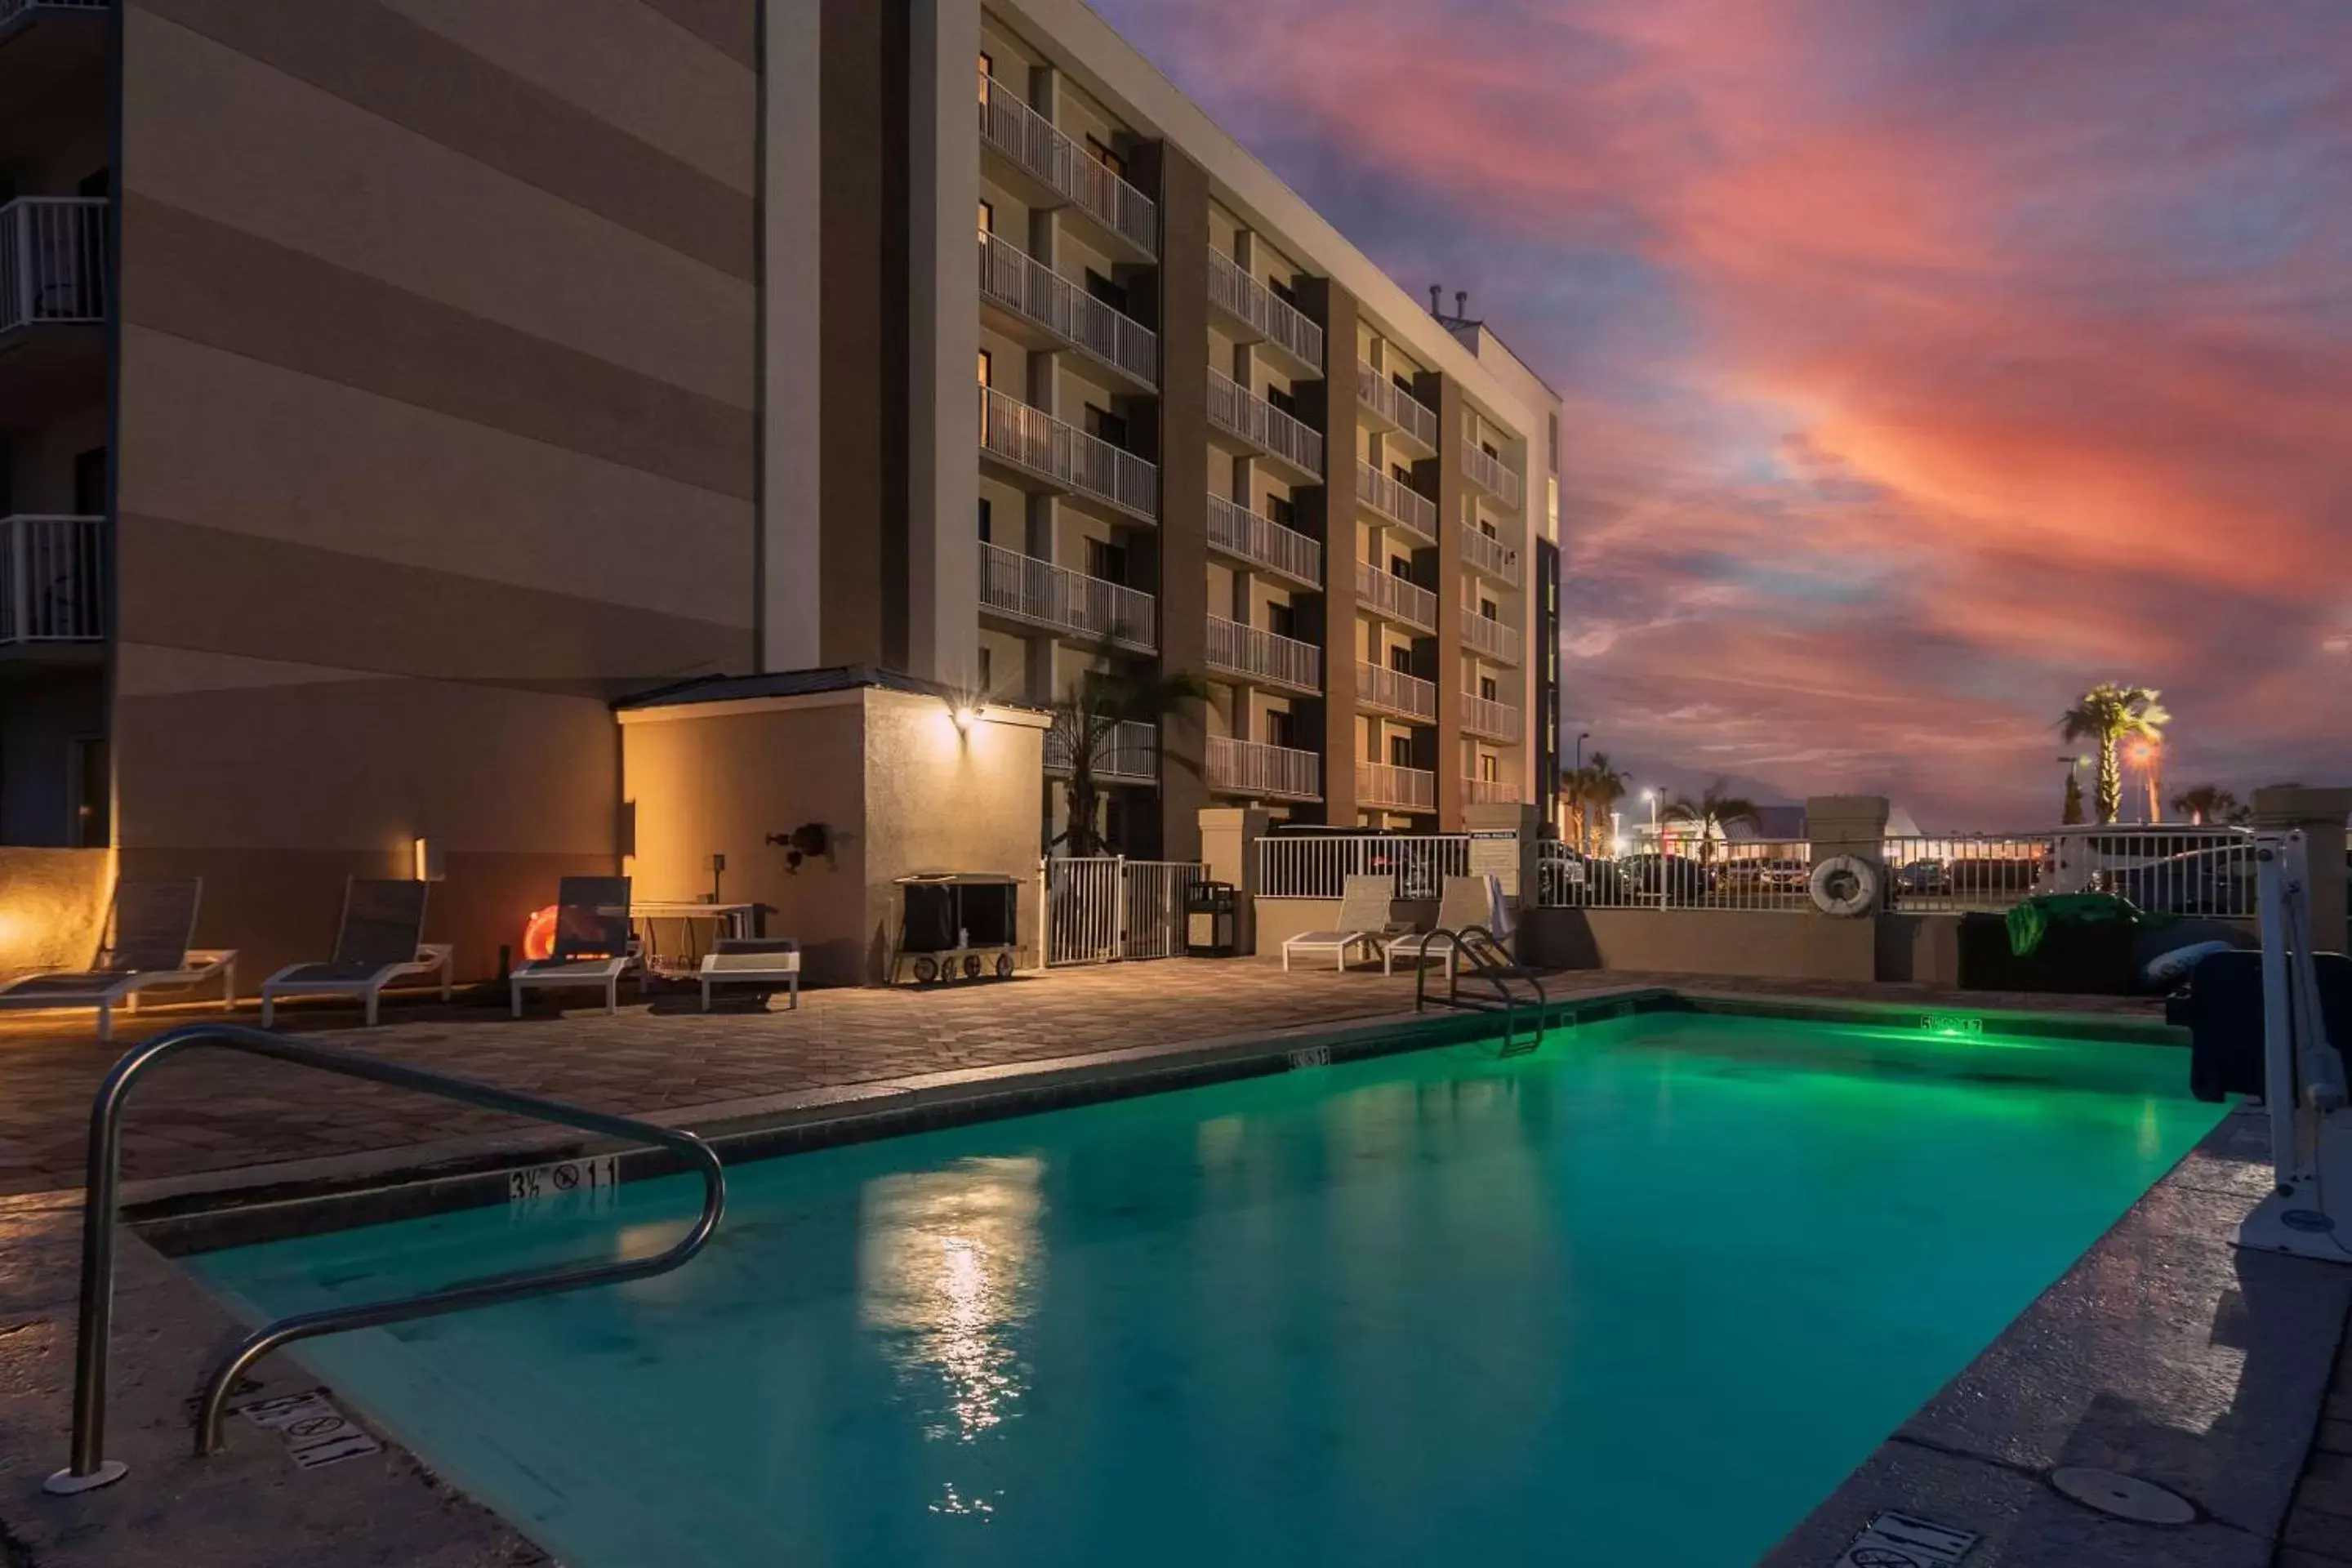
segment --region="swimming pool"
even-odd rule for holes
[[[1917,1032],[1658,1012],[1553,1032],[1537,1054],[1497,1059],[1492,1046],[1447,1047],[881,1141],[735,1168],[729,1221],[704,1257],[669,1277],[313,1342],[306,1357],[378,1422],[576,1568],[689,1565],[1549,1564],[1714,1568],[1752,1563],[2073,1261],[2222,1113],[2187,1099],[2182,1055],[2142,1044],[1929,1037]],[[665,1243],[696,1206],[699,1187],[685,1178],[624,1186],[598,1214],[484,1209],[202,1255],[194,1267],[248,1310],[273,1314],[402,1293],[466,1276]]]

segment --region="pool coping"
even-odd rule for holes
[[[1831,1568],[1872,1513],[1895,1509],[1982,1536],[1965,1568],[2083,1568],[2161,1562],[2257,1568],[2269,1563],[2315,1431],[2352,1296],[2352,1270],[2229,1249],[2228,1226],[2267,1188],[2266,1123],[2234,1110],[1941,1392],[1917,1411],[1761,1561],[1769,1568]],[[890,1136],[1492,1037],[1492,1013],[1399,1013],[671,1110],[646,1119],[702,1132],[730,1164]],[[505,1202],[507,1177],[519,1165],[614,1151],[626,1181],[676,1169],[672,1156],[570,1133],[519,1132],[131,1184],[125,1220],[167,1256]],[[2034,1036],[2181,1046],[2186,1035],[2153,1017],[1790,996],[1642,984],[1561,999],[1544,1007],[1547,1028],[1660,1010],[1884,1025],[1967,1012]],[[2192,1498],[2198,1520],[2162,1535],[2096,1516],[2048,1487],[2052,1467],[2089,1462],[2147,1476]],[[2199,1395],[2241,1371],[2249,1342],[2263,1351],[2253,1410],[2196,1433],[2147,1416],[2183,1391],[2193,1418]],[[2156,1308],[2174,1331],[2161,1352],[2115,1290],[2117,1272],[2159,1281]],[[2105,1397],[2120,1388],[2146,1403],[2121,1423]],[[2235,1300],[2245,1330],[2217,1331]]]

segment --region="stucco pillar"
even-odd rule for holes
[[[2252,801],[2254,825],[2272,830],[2301,830],[2305,835],[2308,862],[2307,892],[2315,942],[2319,951],[2341,952],[2352,945],[2352,936],[2347,936],[2347,817],[2352,815],[2352,789],[2279,786],[2255,790]]]
[[[1357,755],[1357,443],[1360,416],[1353,363],[1359,331],[1357,300],[1332,280],[1309,277],[1300,279],[1301,306],[1325,331],[1325,377],[1300,387],[1308,419],[1326,437],[1326,471],[1322,486],[1299,492],[1301,523],[1324,544],[1324,587],[1317,627],[1324,658],[1319,746],[1323,755],[1324,821],[1342,825],[1357,820],[1354,759]]]
[[[1231,883],[1237,890],[1236,937],[1237,951],[1244,955],[1255,952],[1255,911],[1257,843],[1267,832],[1273,821],[1270,812],[1255,807],[1203,807],[1198,811],[1198,832],[1205,880]]]
[[[1834,795],[1807,798],[1806,817],[1811,847],[1811,866],[1817,867],[1829,859],[1847,855],[1869,864],[1878,874],[1880,905],[1883,909],[1888,888],[1885,854],[1885,833],[1891,806],[1887,797],[1866,795]]]
[[[1463,821],[1465,769],[1463,753],[1465,704],[1462,641],[1464,617],[1461,535],[1467,495],[1461,455],[1467,440],[1467,416],[1462,388],[1452,376],[1442,377],[1439,402],[1439,457],[1419,468],[1434,470],[1438,521],[1437,566],[1438,625],[1433,668],[1423,673],[1436,683],[1437,721],[1434,761],[1438,825],[1442,832]]]

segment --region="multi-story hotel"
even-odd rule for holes
[[[124,874],[203,873],[209,939],[307,957],[344,876],[402,865],[422,837],[447,869],[436,912],[478,973],[562,871],[611,869],[635,848],[614,703],[700,679],[850,666],[892,670],[986,702],[1045,705],[1099,669],[1196,671],[1212,700],[1106,749],[1112,836],[1133,855],[1192,855],[1203,805],[1259,804],[1302,821],[1455,827],[1471,803],[1548,802],[1555,788],[1559,400],[1480,323],[1393,284],[1076,0],[0,0],[0,845],[110,847]]]

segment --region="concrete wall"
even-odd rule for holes
[[[1560,967],[1706,974],[1806,978],[1868,982],[1877,978],[1877,935],[1874,921],[1771,911],[1538,909],[1528,912],[1523,929],[1526,956],[1534,963]]]
[[[871,689],[770,704],[750,703],[627,713],[622,725],[624,790],[635,823],[635,852],[625,860],[637,899],[695,900],[711,891],[711,855],[725,854],[724,899],[762,905],[767,932],[801,940],[810,984],[858,984],[883,978],[884,954],[898,932],[898,877],[926,871],[991,871],[1021,879],[1024,942],[1034,944],[1043,729],[1024,721],[984,720],[961,734],[940,700]],[[788,869],[785,849],[766,841],[812,823],[827,828],[835,852]]]
[[[224,0],[138,0],[123,8],[118,521],[117,841],[125,875],[204,874],[206,941],[241,947],[246,975],[326,951],[345,875],[398,872],[420,834],[447,849],[429,934],[457,943],[460,973],[484,975],[562,874],[614,868],[618,752],[608,700],[682,676],[751,668],[754,619],[755,71],[749,2],[656,6],[627,0],[483,6],[449,0],[329,0],[267,7]]]
[[[91,961],[101,934],[112,882],[109,851],[0,847],[0,980],[26,971],[82,968]]]

